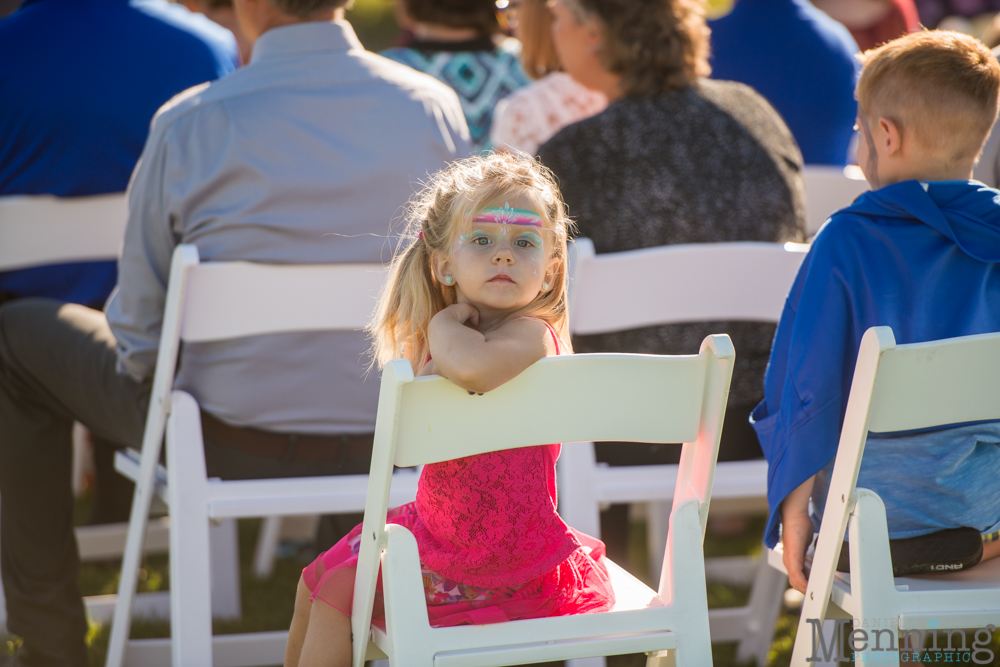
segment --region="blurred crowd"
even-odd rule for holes
[[[140,442],[155,363],[172,250],[180,243],[195,243],[206,261],[237,259],[282,263],[386,262],[405,237],[398,220],[420,182],[452,161],[495,149],[536,156],[557,180],[578,236],[591,237],[599,254],[681,243],[806,241],[803,169],[810,164],[841,168],[868,154],[857,133],[859,54],[905,34],[940,26],[976,35],[991,47],[1000,42],[999,0],[738,0],[705,5],[699,0],[394,0],[398,35],[377,55],[367,52],[351,26],[342,0],[0,0],[0,127],[0,196],[129,194],[129,220],[120,259],[0,271],[0,457],[2,562],[11,629],[26,639],[23,664],[83,664],[80,639],[87,629],[77,587],[66,442],[74,419],[89,426],[98,467],[94,523],[126,520],[132,491],[111,469],[114,450]],[[195,395],[204,413],[208,475],[232,479],[367,471],[378,395],[377,377],[365,375],[368,343],[363,332],[285,334],[185,346],[176,385]],[[738,350],[719,460],[757,459],[763,452],[748,417],[761,400],[776,326],[751,322],[695,322],[573,338],[577,352],[692,353],[707,334],[726,331]],[[677,448],[653,444],[641,450],[600,443],[597,459],[611,465],[676,462]],[[612,559],[625,556],[624,506],[605,512],[603,533]],[[294,454],[300,437],[328,444],[336,458]],[[993,141],[976,175],[995,187],[998,149]],[[327,525],[327,542],[339,540],[357,519]]]

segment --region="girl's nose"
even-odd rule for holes
[[[513,264],[514,260],[512,253],[508,248],[499,248],[495,254],[493,259],[494,263],[501,264]]]

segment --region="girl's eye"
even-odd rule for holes
[[[473,243],[480,246],[488,246],[491,242],[489,238],[484,236],[481,236],[473,239]]]
[[[532,246],[531,242],[526,239],[518,239],[514,242],[516,246],[522,248],[528,248]]]

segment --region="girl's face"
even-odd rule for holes
[[[455,286],[457,301],[472,304],[484,315],[501,315],[529,305],[542,291],[553,288],[553,275],[560,261],[552,257],[554,240],[552,231],[543,229],[541,220],[530,201],[522,195],[504,202],[500,206],[481,209],[473,215],[473,220],[460,230],[448,255],[436,257],[435,270],[438,281]]]

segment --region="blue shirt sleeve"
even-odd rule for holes
[[[852,376],[857,352],[851,288],[854,282],[849,243],[844,240],[836,223],[832,221],[817,237],[797,276],[780,319],[765,379],[765,399],[753,412],[752,421],[768,464],[768,501],[770,513],[765,533],[765,543],[771,548],[777,543],[781,503],[788,494],[821,469],[835,456],[847,394],[844,390],[844,379]]]

